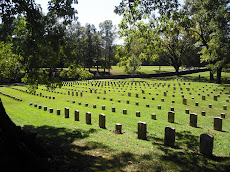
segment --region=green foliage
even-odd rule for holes
[[[9,43],[0,42],[0,79],[16,79],[20,73],[22,66],[20,62],[21,59],[22,61],[22,57],[19,55],[17,55],[12,52],[12,48],[13,44]]]
[[[76,65],[75,64],[70,66],[69,66],[68,70],[63,70],[60,75],[61,77],[74,78],[80,80],[85,80],[90,78],[94,75],[89,72],[85,70],[84,70]]]

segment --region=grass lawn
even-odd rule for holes
[[[38,96],[19,91],[13,88],[26,90],[26,86],[20,86],[0,87],[0,91],[17,97],[24,100],[19,102],[5,96],[1,95],[0,96],[7,113],[16,124],[21,126],[26,130],[34,130],[38,132],[38,139],[42,141],[45,147],[53,156],[50,162],[50,167],[51,171],[72,171],[76,170],[83,171],[230,171],[230,111],[229,97],[230,85],[217,85],[212,83],[192,82],[177,80],[152,80],[127,79],[125,80],[93,81],[70,82],[61,88],[56,89],[55,92],[47,91],[44,86],[40,86],[36,93]],[[205,156],[199,153],[199,136],[203,133],[208,133],[214,135],[214,148],[212,157]],[[174,147],[168,147],[164,145],[164,133],[166,125],[176,128],[176,142]],[[138,121],[142,121],[147,123],[147,140],[143,140],[137,139],[137,131]],[[214,130],[213,125],[214,117],[220,117],[220,113],[225,113],[227,118],[223,118],[223,126],[222,131],[218,131]],[[193,127],[189,126],[190,115],[185,113],[186,108],[191,113],[196,113],[198,117],[197,127]],[[99,114],[106,114],[106,129],[99,128]],[[175,123],[168,123],[168,113],[173,106],[175,113]],[[86,125],[85,112],[91,112],[92,118],[92,125]],[[122,124],[122,134],[114,134],[116,122]],[[74,111],[79,109],[80,115],[80,121],[74,121]],[[70,111],[70,118],[64,118],[64,107],[68,107]],[[184,106],[182,95],[187,98],[188,104]],[[157,120],[150,119],[152,112],[156,114]],[[56,109],[61,109],[61,116],[56,115]],[[213,96],[219,94],[218,101],[214,101]],[[141,117],[136,117],[136,111],[140,111]],[[42,109],[38,109],[34,104],[42,105]],[[127,109],[127,116],[122,113],[123,109]],[[49,108],[53,108],[55,113],[49,113]],[[223,110],[223,105],[227,105],[228,110]],[[206,116],[201,115],[201,111],[206,111]],[[48,111],[43,110],[44,105],[48,107]],[[202,95],[206,95],[206,100],[202,100]],[[112,107],[116,107],[116,112],[112,112]],[[49,96],[55,96],[55,99],[49,99]],[[106,109],[102,111],[102,105],[105,105]],[[39,97],[40,92],[46,97]],[[165,91],[167,91],[167,96],[163,96]],[[197,101],[200,106],[194,106]],[[158,105],[161,105],[161,109],[157,109]],[[127,96],[129,91],[132,96]],[[209,104],[212,104],[212,108],[209,108]],[[82,91],[83,97],[79,96]],[[139,98],[135,97],[138,92]],[[176,103],[171,103],[173,99]],[[84,106],[88,102],[88,107]],[[186,88],[190,88],[189,92]],[[32,101],[33,105],[29,105]],[[139,101],[139,105],[135,104]],[[149,107],[145,106],[149,103]],[[96,108],[92,107],[96,104]]]
[[[172,72],[176,70],[171,66],[161,66],[159,69],[159,66],[141,66],[141,70],[140,68],[139,73],[144,74],[152,74],[162,72]],[[122,67],[116,66],[112,66],[111,70],[111,74],[114,75],[126,75],[125,71],[124,73],[124,68]],[[103,69],[99,69],[99,71],[103,71]],[[96,68],[91,69],[96,71]],[[106,71],[108,71],[107,69]]]

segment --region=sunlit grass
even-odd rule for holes
[[[9,87],[0,87],[0,91],[10,94],[23,99],[23,102],[18,102],[7,97],[0,95],[7,112],[12,120],[18,125],[31,129],[37,130],[39,138],[44,139],[48,139],[46,143],[52,153],[63,157],[62,152],[56,152],[57,147],[50,145],[51,142],[56,141],[58,146],[71,145],[68,151],[75,154],[70,157],[68,156],[62,161],[71,161],[70,164],[74,163],[74,156],[81,155],[87,155],[87,158],[97,157],[97,161],[84,169],[99,171],[100,170],[109,170],[142,171],[190,171],[190,168],[196,170],[204,170],[204,167],[210,170],[224,170],[230,162],[229,158],[225,158],[221,161],[207,158],[199,154],[199,136],[203,133],[210,133],[215,137],[213,154],[216,156],[229,157],[230,153],[229,143],[230,145],[229,106],[228,98],[230,86],[217,85],[212,83],[190,82],[186,82],[179,80],[162,81],[156,80],[145,80],[139,84],[141,80],[135,79],[132,86],[132,80],[126,80],[112,80],[108,86],[108,81],[102,81],[105,85],[97,87],[95,84],[100,81],[78,82],[79,85],[75,83],[72,87],[67,85],[55,90],[57,93],[45,91],[46,87],[40,86],[36,93],[46,95],[51,97],[55,96],[55,100],[43,97],[33,95],[19,91],[11,88],[17,88],[26,90],[26,87],[17,86]],[[176,128],[176,142],[177,148],[171,148],[163,146],[164,133],[164,129],[167,125]],[[147,140],[141,140],[137,139],[137,125],[138,121],[143,121],[147,123]],[[213,127],[213,118],[217,116],[220,117],[220,113],[226,113],[226,117],[223,121],[223,132],[214,130]],[[189,114],[185,114],[185,109],[189,109],[191,113],[198,113],[198,127],[196,128],[189,126]],[[100,113],[106,114],[106,129],[100,129],[98,126]],[[171,107],[175,108],[175,123],[167,123],[168,115]],[[123,128],[123,135],[114,134],[115,123],[121,123]],[[85,113],[89,111],[92,113],[92,125],[85,124]],[[69,106],[70,112],[70,119],[64,119],[64,108]],[[80,121],[74,121],[74,110],[80,110]],[[83,97],[74,95],[75,96],[68,95],[68,91],[76,93],[76,91],[83,92]],[[188,99],[188,105],[182,105],[182,94]],[[34,105],[30,106],[30,102],[42,105],[42,109],[35,108]],[[151,120],[151,113],[157,114],[157,120]],[[61,109],[61,116],[56,116],[56,109]],[[218,102],[213,100],[213,96],[219,94]],[[122,114],[122,109],[127,109],[128,113],[126,116]],[[68,135],[62,144],[61,139],[64,134]],[[48,113],[49,108],[54,108],[54,114]],[[141,111],[141,117],[136,117],[136,111]],[[48,112],[43,111],[43,106],[48,106]],[[223,110],[223,105],[227,105],[229,110]],[[206,111],[206,116],[201,116],[201,111]],[[206,95],[206,100],[201,99],[201,95]],[[116,107],[116,113],[112,112],[112,107]],[[106,110],[101,109],[102,104],[106,106]],[[162,106],[161,110],[157,109],[158,104]],[[199,107],[195,106],[195,102],[199,102]],[[136,101],[139,101],[139,106],[135,105]],[[146,108],[146,104],[150,104],[150,108]],[[50,132],[57,131],[53,136]],[[92,108],[95,103],[98,108]],[[196,158],[198,164],[193,164]],[[167,97],[163,93],[167,90]],[[127,96],[129,91],[132,97]],[[190,86],[190,91],[185,90]],[[98,93],[93,93],[96,88]],[[212,103],[212,108],[207,107]],[[140,95],[136,99],[136,93]],[[85,103],[88,103],[88,107],[85,107]],[[116,86],[110,84],[115,82]],[[176,90],[173,89],[175,83]],[[145,90],[144,95],[141,90]],[[164,103],[160,100],[164,98]],[[129,100],[129,105],[125,102]],[[208,161],[208,166],[204,164]],[[113,97],[113,101],[109,100]],[[75,99],[75,103],[71,102]],[[175,99],[175,103],[171,102]],[[81,101],[81,105],[77,104]],[[165,83],[164,87],[161,85]]]

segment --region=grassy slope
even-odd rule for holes
[[[154,81],[146,80],[152,84],[161,82],[166,83],[166,87],[149,87],[137,84],[136,89],[134,85],[130,91],[131,85],[127,85],[124,87],[115,87],[115,93],[112,87],[99,87],[97,93],[89,93],[89,88],[96,88],[95,86],[87,85],[74,85],[74,87],[64,87],[55,91],[66,93],[68,88],[84,91],[82,97],[71,96],[39,90],[37,91],[49,96],[56,96],[55,100],[43,98],[18,91],[10,88],[0,87],[0,91],[10,94],[23,99],[23,102],[17,102],[7,97],[1,95],[1,97],[7,112],[11,118],[16,124],[24,127],[24,129],[33,129],[38,131],[38,137],[42,139],[47,148],[54,156],[52,163],[52,170],[79,169],[85,171],[89,170],[102,171],[108,170],[115,171],[125,170],[126,171],[170,171],[193,171],[216,170],[220,171],[229,168],[230,141],[229,111],[224,111],[222,107],[225,104],[230,105],[227,101],[229,90],[227,86],[221,95],[218,102],[213,102],[213,96],[220,92],[221,86],[203,83],[191,83],[191,96],[185,88],[189,86],[187,81],[185,86],[182,83],[183,93],[188,100],[188,105],[183,105],[181,94],[177,81]],[[199,136],[201,133],[208,133],[213,134],[215,138],[214,145],[214,158],[209,158],[198,154]],[[165,126],[171,126],[176,128],[176,148],[171,148],[163,146],[164,130]],[[148,137],[147,141],[137,139],[137,125],[138,121],[142,121],[147,122]],[[226,113],[227,118],[223,120],[223,132],[213,130],[213,117],[218,116],[223,112]],[[185,113],[185,109],[189,109],[191,113],[198,113],[198,128],[189,127],[189,115]],[[30,102],[54,108],[54,115],[29,105]],[[176,123],[172,124],[167,122],[167,114],[171,107],[175,107]],[[100,129],[98,126],[98,115],[102,113],[106,114],[106,125],[107,129]],[[117,135],[112,132],[115,127],[115,123],[121,123],[123,126],[123,135]],[[92,125],[85,125],[85,112],[92,111]],[[70,107],[70,119],[64,119],[64,107]],[[80,121],[74,121],[73,113],[75,109],[80,111]],[[205,101],[201,101],[201,96],[198,96],[198,91],[203,95],[211,94]],[[157,120],[152,120],[150,117],[151,113],[157,113]],[[176,97],[172,98],[173,90],[173,82],[177,87],[175,93]],[[141,117],[139,118],[134,115],[136,111],[141,111]],[[61,116],[56,116],[56,109],[61,109]],[[128,115],[121,114],[123,109],[128,109]],[[204,109],[208,115],[204,116],[200,115]],[[116,114],[111,111],[111,107],[116,107]],[[163,92],[168,90],[167,98],[163,96]],[[106,111],[101,110],[102,105],[106,105]],[[157,105],[162,105],[162,110],[157,110]],[[207,104],[212,104],[213,108],[209,109]],[[199,102],[199,107],[194,106],[195,102]],[[141,94],[141,89],[145,89],[145,94]],[[135,93],[139,93],[139,98],[135,98]],[[89,104],[89,108],[84,106],[85,102]],[[210,92],[219,87],[212,95]],[[136,101],[139,101],[139,106],[134,105]],[[171,83],[171,88],[167,87],[167,83]],[[93,104],[97,105],[97,109],[93,109]],[[103,90],[107,90],[107,94],[103,94]],[[161,98],[165,98],[165,102],[161,102]],[[75,104],[71,103],[73,99],[77,102]],[[126,100],[130,100],[130,104],[126,104]],[[150,104],[150,108],[146,108],[146,104]],[[127,92],[131,92],[131,97],[129,97]],[[116,102],[121,98],[121,103]],[[17,87],[21,89],[27,89],[23,87]],[[175,105],[171,102],[175,99]],[[81,101],[82,105],[76,104]],[[95,98],[100,95],[100,99]],[[144,95],[147,99],[142,99]],[[151,100],[153,96],[156,100]],[[108,100],[112,97],[113,101]],[[102,99],[106,96],[106,100]]]

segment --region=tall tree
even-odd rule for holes
[[[213,72],[217,71],[217,75],[216,82],[221,84],[221,73],[222,69],[229,66],[230,59],[229,50],[230,49],[229,44],[230,40],[229,35],[229,17],[230,19],[229,10],[229,0],[187,0],[184,9],[188,11],[188,19],[186,23],[185,22],[185,27],[188,31],[192,33],[200,40],[196,43],[202,47],[202,51],[200,52],[204,55],[201,56],[202,60],[208,62],[208,66],[213,70]]]
[[[105,73],[105,68],[108,67],[109,71],[110,74],[111,63],[112,49],[112,45],[116,35],[115,34],[116,29],[111,20],[105,20],[105,21],[99,24],[100,32],[101,35],[103,40],[103,44],[105,60],[104,65],[104,71]]]

